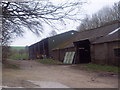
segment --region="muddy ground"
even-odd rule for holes
[[[116,75],[112,75],[111,73],[105,72],[95,71],[85,70],[81,68],[76,66],[77,65],[49,65],[38,63],[37,61],[29,60],[9,60],[9,64],[10,63],[14,64],[20,67],[21,68],[17,70],[15,69],[4,68],[3,66],[3,75],[2,73],[3,80],[2,82],[4,87],[18,87],[33,88],[37,87],[38,88],[74,88],[117,88],[118,86],[118,76]]]

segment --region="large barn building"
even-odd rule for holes
[[[36,59],[47,58],[51,58],[52,57],[51,52],[52,54],[52,49],[63,43],[64,43],[69,40],[73,37],[77,35],[78,32],[73,30],[60,34],[50,37],[44,39],[30,46],[29,47],[29,58],[32,59]]]
[[[114,21],[98,28],[93,29],[79,32],[79,34],[74,38],[73,38],[53,49],[52,54],[53,59],[62,61],[63,62],[65,58],[66,52],[75,52],[75,54],[72,63],[87,63],[91,62],[99,64],[106,64],[113,65],[117,65],[119,64],[120,54],[120,22],[118,21]]]

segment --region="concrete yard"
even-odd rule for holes
[[[9,64],[10,63],[14,64],[20,67],[21,68],[17,70],[15,69],[3,68],[3,82],[2,80],[3,87],[11,87],[28,88],[117,88],[118,86],[118,76],[116,75],[111,75],[110,73],[106,72],[93,71],[85,70],[81,68],[79,68],[75,65],[49,65],[38,63],[37,61],[29,60],[9,60]]]

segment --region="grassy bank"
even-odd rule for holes
[[[91,64],[92,63],[88,64],[83,65],[83,66],[85,69],[98,70],[110,72],[113,72],[118,73],[118,67],[117,66],[113,66],[103,65]]]

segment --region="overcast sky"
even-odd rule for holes
[[[19,37],[13,40],[15,41],[10,45],[13,46],[30,46],[30,45],[39,41],[42,39],[47,37],[48,35],[49,37],[49,33],[51,29],[46,28],[44,32],[41,36],[37,36],[32,33],[33,32],[27,31],[24,35],[24,36],[20,38],[21,37]],[[120,0],[88,0],[90,3],[89,4],[84,6],[85,12],[89,15],[90,15],[96,12],[105,6],[111,6],[116,2],[120,1]],[[79,26],[79,23],[70,22],[65,29],[57,32],[58,33],[59,33],[65,32],[71,30],[76,30],[76,27]],[[58,0],[53,0],[56,1]]]

